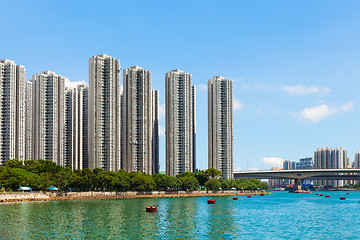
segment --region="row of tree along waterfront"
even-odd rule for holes
[[[45,160],[39,160],[35,161],[31,160],[20,161],[15,159],[7,162],[4,166],[0,166],[0,187],[2,191],[9,190],[15,191],[19,189],[19,186],[28,186],[37,191],[47,191],[49,187],[54,186],[58,187],[60,191],[66,191],[70,190],[77,191],[92,191],[96,190],[117,191],[125,191],[178,190],[195,190],[204,189],[213,190],[234,188],[247,190],[254,189],[266,189],[268,184],[256,179],[238,179],[234,180],[218,179],[221,175],[221,172],[213,168],[192,173],[188,172],[180,174],[175,177],[162,174],[149,175],[144,173],[136,172],[128,172],[121,170],[116,172],[108,171],[98,168],[93,169],[73,170],[68,167],[57,166],[54,162]]]

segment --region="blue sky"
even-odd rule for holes
[[[152,87],[160,90],[160,104],[164,104],[165,73],[177,68],[193,74],[193,84],[197,85],[197,166],[202,169],[207,168],[207,81],[214,76],[221,75],[234,81],[234,99],[236,107],[234,111],[234,168],[244,170],[248,168],[266,169],[278,165],[281,159],[297,161],[301,158],[313,155],[314,150],[320,147],[344,147],[352,159],[356,151],[360,150],[359,127],[360,109],[359,99],[360,75],[360,28],[359,1],[165,1],[2,1],[0,13],[2,20],[0,38],[0,59],[8,58],[26,67],[28,80],[34,74],[47,69],[67,77],[74,82],[83,81],[88,82],[88,59],[92,56],[105,53],[120,60],[123,69],[137,65],[152,71]],[[160,136],[160,169],[165,170],[165,136]],[[165,126],[164,117],[159,124]]]

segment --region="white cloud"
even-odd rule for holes
[[[165,104],[161,104],[161,106],[160,104],[158,110],[159,112],[159,119],[161,119],[165,117]]]
[[[70,79],[65,78],[65,86],[68,87],[75,88],[77,85],[82,84],[87,84],[84,80],[78,81],[73,81],[75,82],[68,80]]]
[[[240,167],[236,167],[238,168],[234,169],[234,172],[238,172],[242,170]]]
[[[345,112],[349,111],[353,108],[354,104],[353,102],[350,102],[346,103],[340,107],[330,107],[326,104],[321,104],[317,106],[306,108],[299,113],[294,112],[290,113],[292,115],[299,118],[300,119],[305,119],[310,121],[316,123],[328,117],[340,112]]]
[[[283,161],[285,161],[281,158],[275,157],[264,157],[263,159],[262,157],[262,162],[267,165],[274,167],[282,167]]]
[[[289,93],[291,95],[303,95],[314,94],[318,93],[321,94],[325,94],[331,92],[331,89],[327,87],[320,88],[315,86],[306,87],[301,84],[293,86],[286,86],[282,87],[282,90]]]
[[[159,125],[159,135],[161,136],[165,136],[165,128]]]
[[[207,85],[205,84],[200,84],[199,83],[198,88],[202,90],[207,90]]]
[[[353,108],[354,104],[353,102],[349,102],[345,104],[341,107],[342,112],[343,111],[349,111]]]
[[[242,109],[244,106],[239,100],[234,97],[233,100],[233,109],[236,110]]]

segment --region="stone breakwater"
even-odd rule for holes
[[[213,196],[221,196],[244,195],[252,195],[269,194],[273,194],[263,191],[152,191],[150,192],[77,192],[55,193],[41,192],[19,193],[0,193],[0,202],[10,202],[33,201],[55,201],[78,200],[107,199],[122,199],[145,198],[152,198],[175,197],[190,197]]]

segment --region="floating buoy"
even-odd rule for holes
[[[315,195],[319,195],[317,192]]]
[[[156,212],[157,211],[157,207],[153,206],[147,206],[146,208],[146,212]]]
[[[250,195],[248,196],[247,197],[247,198],[251,198],[251,195]]]
[[[348,194],[350,193],[345,193]]]
[[[344,197],[340,197],[340,200],[346,200],[346,198]]]
[[[207,200],[208,204],[215,204],[216,202],[216,200],[214,199],[209,199]]]
[[[323,194],[318,195],[321,196],[323,196]]]
[[[329,198],[331,196],[329,195],[325,195],[326,198]]]
[[[266,194],[261,193],[263,194],[260,194],[260,196],[264,196]]]
[[[233,197],[233,200],[238,200],[238,197]]]

